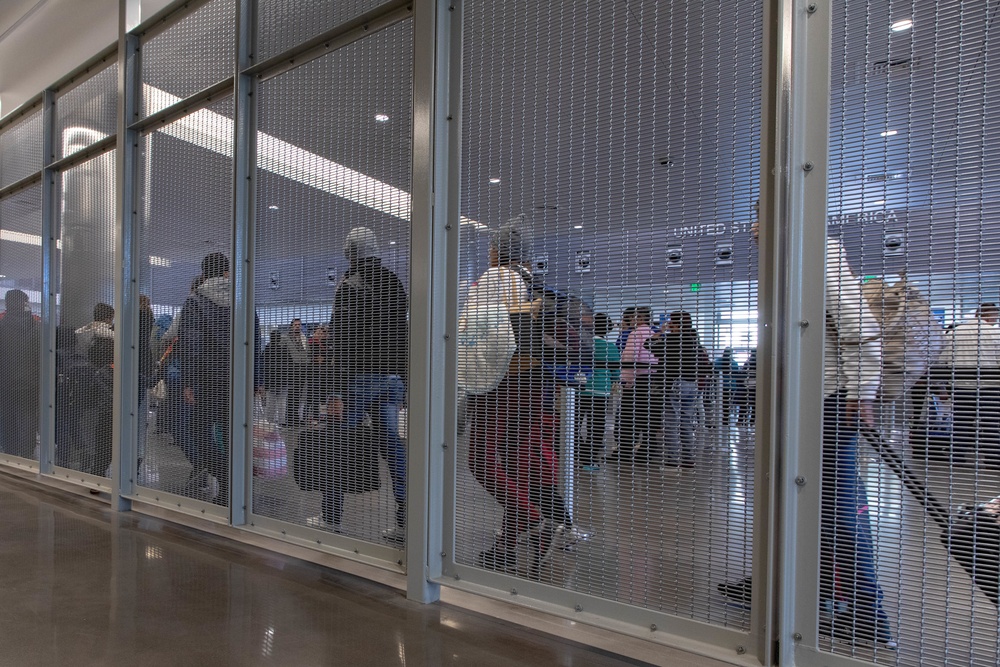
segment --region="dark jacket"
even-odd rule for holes
[[[263,362],[269,390],[277,392],[289,386],[289,373],[291,372],[292,360],[282,338],[274,339],[266,345],[263,354]]]
[[[41,330],[39,321],[27,310],[19,312],[6,311],[0,319],[0,386],[7,395],[16,400],[38,400],[40,342]]]
[[[696,330],[691,329],[673,333],[666,333],[660,337],[648,340],[645,347],[656,356],[659,362],[655,374],[666,385],[676,379],[695,381],[703,374],[701,347]]]
[[[232,318],[230,302],[230,283],[228,278],[212,278],[204,282],[193,294],[189,295],[182,309],[177,339],[174,349],[180,363],[182,386],[216,391],[228,387],[231,376],[230,356],[231,352]],[[255,313],[254,342],[254,387],[263,387],[263,374],[259,329],[259,319]]]
[[[369,257],[359,261],[347,271],[336,292],[331,319],[330,346],[332,351],[334,371],[333,378],[335,390],[341,392],[354,376],[364,374],[397,375],[405,379],[407,371],[408,345],[407,295],[404,286],[395,274],[384,266],[378,257]]]

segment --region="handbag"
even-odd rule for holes
[[[287,448],[277,425],[263,419],[259,419],[254,421],[253,432],[253,477],[261,479],[278,479],[284,477],[287,473]]]

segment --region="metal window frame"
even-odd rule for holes
[[[768,261],[772,301],[768,310],[773,346],[768,376],[773,384],[772,440],[769,444],[781,463],[776,467],[775,510],[779,559],[775,561],[774,613],[777,663],[782,664],[821,665],[859,665],[868,663],[822,651],[818,648],[820,540],[821,465],[822,451],[812,443],[822,442],[823,377],[830,73],[831,0],[817,0],[806,5],[794,0],[778,0],[774,3],[776,35],[768,95],[774,107],[767,119],[772,138],[762,170],[762,183],[767,185],[761,231],[762,265]]]
[[[53,282],[59,221],[56,214],[56,194],[55,185],[56,171],[50,164],[43,167],[41,175],[41,242],[42,264],[40,365],[39,398],[39,436],[38,461],[40,474],[50,474],[54,472],[55,447],[56,355],[56,286]],[[42,155],[43,165],[55,159],[54,135],[55,131],[55,93],[50,89],[43,91],[43,124]]]

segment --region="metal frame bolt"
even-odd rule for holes
[[[814,166],[812,162],[811,162],[806,161],[802,166],[803,171],[807,172],[811,172],[814,168]]]
[[[736,652],[738,655],[742,655],[746,653],[746,651],[745,647],[741,645],[736,648]]]
[[[801,487],[806,485],[806,479],[805,477],[800,475],[796,477],[794,481],[796,485]]]
[[[816,12],[818,8],[817,4],[815,3],[810,3],[807,7],[807,12],[808,14],[812,14]]]
[[[802,639],[802,634],[797,632],[795,632],[792,636],[793,640],[797,642],[801,641]]]

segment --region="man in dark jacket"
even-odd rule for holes
[[[395,274],[383,265],[379,255],[375,233],[366,227],[356,227],[349,232],[343,250],[351,265],[336,290],[330,325],[330,348],[333,360],[332,378],[334,393],[344,399],[344,415],[342,437],[351,437],[359,433],[358,427],[366,415],[376,423],[380,450],[388,463],[396,506],[396,526],[384,532],[384,539],[399,545],[405,540],[406,510],[406,448],[399,431],[399,412],[405,401],[408,346],[408,299],[404,286]],[[322,516],[311,519],[309,524],[332,530],[339,530],[343,509],[343,490],[329,487],[324,492]]]
[[[0,449],[6,453],[30,459],[34,454],[39,417],[39,385],[40,323],[32,314],[28,306],[28,296],[23,290],[11,289],[5,295],[6,310],[0,317],[0,385],[3,389],[0,393]]]
[[[175,350],[180,361],[183,395],[186,403],[193,406],[192,435],[196,451],[196,462],[192,483],[207,494],[212,501],[225,506],[228,502],[228,466],[230,439],[229,408],[230,404],[231,348],[232,315],[231,310],[231,288],[228,257],[217,251],[205,257],[201,265],[204,281],[186,300],[182,310]],[[255,314],[254,351],[256,361],[254,383],[257,390],[262,388],[262,362],[260,352],[259,321]]]

